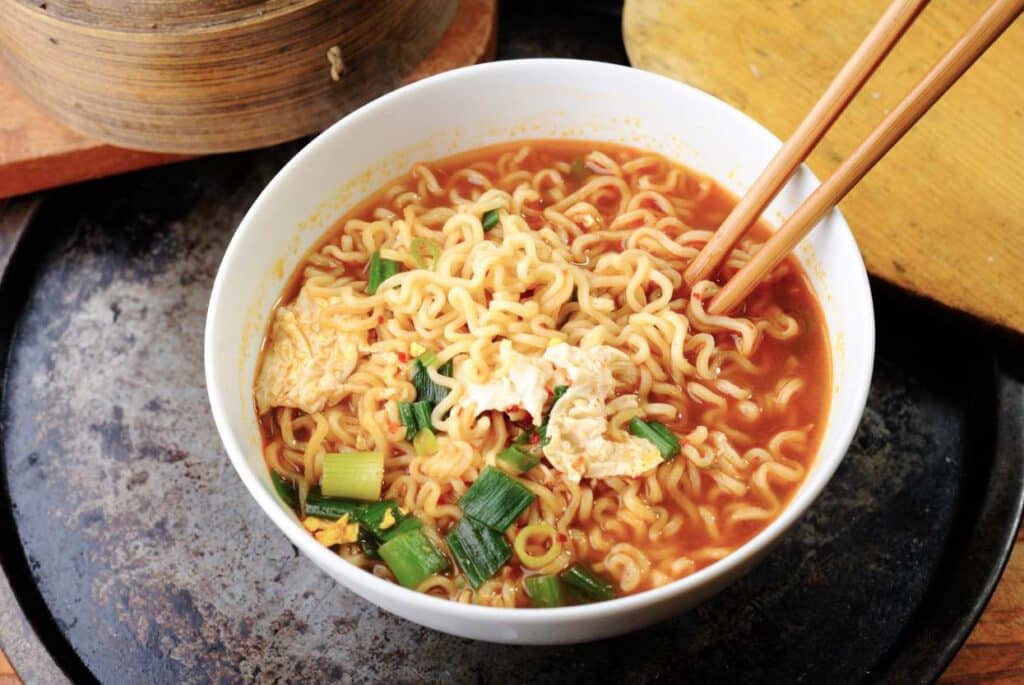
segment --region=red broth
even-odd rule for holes
[[[646,401],[673,405],[677,415],[663,422],[681,438],[685,453],[638,478],[584,479],[579,489],[565,485],[546,463],[522,476],[547,489],[558,502],[558,512],[545,511],[535,502],[505,534],[510,542],[529,523],[575,511],[558,531],[558,540],[573,562],[583,562],[611,581],[619,595],[642,591],[697,571],[743,545],[779,515],[812,466],[825,426],[831,395],[831,364],[824,315],[799,264],[790,257],[732,315],[757,322],[759,333],[748,357],[737,352],[740,341],[735,331],[690,329],[690,337],[703,333],[708,347],[713,343],[714,380],[686,379],[683,387],[652,389]],[[674,242],[697,250],[733,207],[737,199],[714,181],[655,154],[615,144],[568,140],[542,140],[495,145],[422,165],[368,197],[329,230],[290,279],[278,306],[288,305],[311,274],[322,273],[328,258],[312,263],[331,246],[341,245],[351,220],[375,221],[388,214],[400,219],[408,204],[418,214],[453,205],[452,197],[475,198],[489,185],[511,194],[527,185],[538,197],[521,203],[518,213],[534,231],[553,224],[549,210],[599,176],[620,176],[630,188],[633,217],[625,221],[619,196],[609,190],[585,198],[591,218],[565,207],[556,218],[576,223],[565,239],[589,233],[606,236],[592,242],[585,255],[589,265],[602,254],[626,251],[639,227],[659,225]],[[303,454],[317,423],[300,410],[276,407],[259,417],[269,466],[293,478],[303,471]],[[537,572],[518,563],[516,553],[487,587],[473,592],[454,565],[425,591],[454,599],[503,606],[530,606],[521,579]],[[409,494],[394,484],[403,482],[414,454],[409,443],[397,438],[386,443],[388,458],[384,490],[400,501]],[[756,225],[718,276],[719,282],[733,274],[748,252],[771,232],[769,226]],[[391,575],[383,562],[366,558],[356,543],[337,548],[344,557],[384,577]],[[425,518],[436,539],[444,536],[458,522],[451,516],[428,515],[410,499],[412,514]],[[344,281],[366,281],[367,264],[340,261],[333,273]],[[352,431],[342,437],[328,433],[320,449],[330,452],[353,450]],[[358,414],[359,403],[348,399],[317,414],[338,413],[337,424]],[[461,488],[439,482],[435,507],[456,504]],[[671,294],[681,309],[693,295],[684,285]],[[528,424],[515,415],[503,418],[511,434]],[[681,273],[691,257],[663,256]],[[537,555],[551,544],[546,543],[529,547]],[[391,316],[383,309],[378,316],[382,326]],[[368,342],[378,341],[377,332],[369,332]],[[657,296],[659,288],[651,285],[647,294]],[[451,555],[439,538],[441,552]],[[392,436],[402,432],[386,426]]]

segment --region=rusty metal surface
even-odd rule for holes
[[[20,537],[36,582],[60,630],[91,672],[104,682],[292,681],[305,678],[365,682],[501,681],[672,677],[683,659],[692,677],[722,673],[849,682],[882,659],[923,597],[954,525],[973,414],[953,389],[962,379],[928,378],[906,352],[883,338],[868,411],[850,454],[821,501],[767,561],[733,588],[685,617],[622,639],[578,647],[512,649],[452,638],[391,617],[349,593],[307,563],[252,503],[222,451],[208,410],[202,374],[202,333],[209,288],[228,238],[250,202],[294,148],[182,164],[67,192],[35,224],[39,268],[13,341],[2,410],[5,469]]]
[[[0,572],[0,647],[18,655],[18,663],[23,667],[20,672],[24,682],[60,685],[68,681],[64,673],[44,646],[19,603],[6,574]],[[0,201],[0,275],[6,271],[11,255],[36,213],[41,203],[41,196],[30,196]],[[0,525],[4,539],[14,539],[15,531],[6,523]]]
[[[956,572],[949,560],[971,537],[993,463],[996,389],[989,352],[975,331],[879,289],[879,356],[867,412],[848,457],[821,499],[763,564],[718,597],[684,616],[626,637],[567,648],[511,648],[449,637],[390,616],[340,587],[306,561],[252,502],[222,451],[208,408],[202,368],[202,331],[211,282],[232,231],[262,187],[298,147],[290,145],[257,152],[200,160],[62,191],[47,204],[15,257],[23,270],[1,306],[17,313],[0,412],[3,482],[15,530],[3,529],[0,554],[22,607],[35,606],[33,628],[76,679],[121,682],[476,682],[849,682],[880,677],[914,638],[922,616]],[[10,594],[0,589],[0,641],[28,682],[51,682],[52,667],[31,639]],[[988,526],[993,547],[977,581],[987,581],[998,566],[998,525]],[[521,27],[506,56],[543,39]],[[947,650],[948,634],[915,649]],[[914,672],[926,678],[937,666],[930,662]],[[969,607],[988,597],[972,588]],[[521,18],[503,15],[504,32]],[[1019,490],[1019,469],[1005,478]]]

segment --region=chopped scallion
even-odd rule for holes
[[[678,438],[664,425],[656,421],[644,421],[638,418],[632,418],[629,423],[629,430],[632,435],[648,440],[656,446],[664,460],[669,460],[676,456],[682,450]]]
[[[524,580],[524,586],[533,606],[539,608],[550,608],[563,606],[564,602],[561,582],[556,575],[536,575],[528,577]]]
[[[531,427],[519,433],[513,441],[513,445],[523,445],[528,443],[534,434],[534,429]]]
[[[389,499],[365,505],[358,515],[358,521],[372,534],[378,538],[383,538],[382,533],[386,530],[394,527],[398,520],[404,516],[397,502]],[[384,528],[380,527],[384,523]]]
[[[400,262],[381,257],[379,250],[372,252],[369,267],[369,273],[367,291],[370,295],[375,294],[381,283],[382,283],[392,276],[396,275],[400,270],[401,266]]]
[[[418,268],[423,269],[428,268],[423,256],[424,249],[429,252],[432,258],[432,266],[436,264],[441,255],[441,247],[433,241],[425,238],[418,237],[412,240],[410,248],[412,258]]]
[[[577,563],[571,566],[560,574],[560,578],[583,598],[596,601],[610,600],[615,596],[613,586],[592,571],[581,564]]]
[[[297,480],[298,502],[298,512],[300,517],[306,517],[306,503],[308,494],[311,489],[308,482],[305,478]]]
[[[377,501],[380,497],[384,467],[384,454],[379,452],[352,452],[348,453],[330,453],[325,455],[323,463],[323,472],[321,480],[321,490],[326,497],[350,498],[367,501]]]
[[[520,473],[528,471],[540,463],[540,457],[517,446],[513,445],[503,450],[498,454],[498,458]]]
[[[432,575],[446,570],[449,566],[448,560],[420,530],[411,530],[395,536],[380,546],[377,552],[388,566],[400,584],[408,588],[415,588]]]
[[[499,209],[493,209],[483,213],[481,222],[483,229],[486,232],[498,225],[499,221]]]
[[[417,401],[427,401],[433,408],[448,396],[449,389],[434,382],[427,371],[427,366],[419,358],[413,362],[412,377],[412,382],[417,391]],[[450,377],[452,373],[452,364],[450,359],[436,371],[441,375]]]
[[[458,502],[465,514],[499,532],[505,531],[530,504],[536,496],[522,483],[497,469],[487,466]]]
[[[411,515],[406,515],[392,528],[383,531],[382,535],[382,539],[386,541],[400,534],[422,528],[423,522],[418,517]]]
[[[544,521],[528,525],[520,529],[513,542],[513,548],[521,563],[527,568],[533,570],[539,570],[555,561],[562,553],[563,549],[558,537],[558,533],[552,524]],[[534,553],[531,548],[536,549],[538,544],[543,550],[539,553]]]
[[[432,430],[428,428],[421,428],[413,439],[413,446],[418,456],[429,456],[437,453],[439,446],[436,436]]]
[[[295,483],[291,480],[282,476],[275,471],[271,469],[271,480],[276,492],[283,502],[293,509],[297,508],[298,502],[298,497]]]
[[[446,536],[446,540],[457,563],[472,586],[478,588],[498,571],[511,558],[511,548],[502,534],[467,516],[463,516],[460,522],[453,531]]]
[[[405,402],[398,402],[398,411],[402,425],[406,427],[406,434],[405,439],[411,441],[418,431],[419,427],[415,415],[413,408],[413,403]]]
[[[428,367],[433,366],[437,359],[437,353],[432,350],[426,350],[416,358],[425,366]]]
[[[432,430],[432,426],[431,413],[433,408],[430,402],[424,401],[418,401],[412,405],[413,413],[417,426],[417,430]]]
[[[554,387],[553,392],[553,398],[549,407],[544,416],[542,424],[538,429],[538,433],[542,445],[546,446],[549,441],[547,431],[550,418],[550,414],[556,404],[568,390],[568,386],[564,385],[559,385]]]
[[[306,499],[305,515],[325,519],[336,520],[347,514],[353,519],[357,519],[360,511],[365,505],[352,499],[342,499],[323,496],[320,485],[309,489]]]
[[[378,540],[387,541],[401,533],[419,529],[422,525],[422,521],[414,516],[408,516],[402,512],[397,502],[389,499],[364,506],[358,515],[358,521]]]
[[[570,165],[569,175],[574,180],[579,181],[584,179],[588,172],[585,161],[583,157],[575,157]]]
[[[364,527],[361,525],[359,533],[359,543],[364,555],[371,559],[380,559],[378,550],[381,542]]]

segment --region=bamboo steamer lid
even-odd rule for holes
[[[362,103],[402,84],[436,45],[454,17],[460,0],[132,0],[0,0],[0,44],[8,75],[46,111],[77,130],[115,145],[156,151],[191,154],[233,151],[273,144],[319,131]]]

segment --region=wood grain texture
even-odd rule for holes
[[[186,158],[182,155],[144,152],[111,146],[76,132],[55,120],[29,99],[7,77],[0,63],[0,100],[4,105],[0,112],[0,198],[13,196],[88,179],[165,163]]]
[[[17,0],[28,6],[46,6],[46,11],[54,16],[67,21],[124,29],[169,31],[208,25],[212,22],[236,22],[256,18],[262,15],[275,12],[295,4],[294,0],[133,0],[129,3],[119,0]]]
[[[186,155],[146,152],[109,145],[72,129],[56,120],[17,88],[0,64],[0,165],[0,198],[184,159]],[[456,13],[439,43],[403,79],[404,84],[442,71],[487,60],[493,57],[497,15],[496,0],[460,0]]]
[[[992,685],[1018,685],[1024,681],[1024,543],[1024,533],[1021,533],[999,584],[979,623],[975,626],[966,643],[939,682],[948,685],[963,685],[981,683]]]
[[[706,244],[688,266],[684,275],[689,286],[709,278],[746,230],[752,226],[824,136],[888,54],[929,0],[894,0],[834,78],[821,97],[760,173]]]
[[[1024,332],[1024,84],[1018,76],[1024,60],[1024,27],[1018,21],[998,41],[841,204],[872,273],[896,284],[1005,327]],[[784,139],[792,132],[884,10],[887,0],[754,3],[738,0],[707,3],[696,0],[626,0],[622,32],[633,65],[677,78],[706,90],[746,112]],[[811,157],[808,164],[821,177],[829,175],[989,4],[986,0],[935,0],[922,14]]]
[[[116,12],[87,3],[0,0],[0,46],[9,76],[41,107],[70,127],[111,144],[153,151],[192,154],[241,150],[273,144],[318,131],[358,105],[397,87],[439,42],[456,14],[459,0],[385,0],[353,2],[330,0],[278,0],[259,6],[225,0],[148,0],[131,4],[131,11]],[[337,50],[345,65],[337,79],[327,56],[329,50]],[[71,19],[64,10],[73,9],[77,12]]]
[[[734,308],[777,264],[782,261],[830,210],[834,208],[972,65],[1018,16],[1024,8],[1024,0],[994,0],[990,7],[968,29],[914,87],[848,155],[832,175],[828,176],[784,222],[763,246],[723,287],[714,297],[708,307],[708,313],[721,315]]]
[[[0,651],[0,685],[21,685],[21,681],[18,677],[10,663],[2,651]]]

